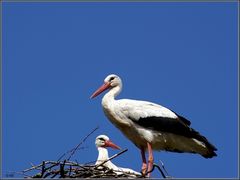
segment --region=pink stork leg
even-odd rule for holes
[[[147,167],[148,171],[149,172],[152,170],[153,166],[153,155],[152,148],[151,144],[147,142],[148,152],[149,156],[148,157],[148,169]],[[148,172],[147,177],[150,177],[150,173],[149,174]]]
[[[143,147],[141,147],[141,151],[142,161],[143,162],[142,165],[142,169],[141,170],[143,175],[145,175],[147,172],[147,166],[145,154],[145,151]]]

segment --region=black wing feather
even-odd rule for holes
[[[208,147],[213,150],[217,150],[207,139],[198,132],[192,128],[191,128],[188,126],[192,123],[186,119],[178,115],[178,118],[157,117],[151,116],[153,117],[140,118],[138,121],[134,120],[134,122],[140,126],[154,130],[158,131],[171,133],[187,137],[192,138],[194,138],[202,142]]]
[[[179,119],[170,118],[164,117],[157,117],[151,116],[153,117],[140,118],[139,120],[135,121],[134,122],[139,125],[146,128],[152,129],[157,131],[168,132],[172,133],[189,137],[192,135],[191,130],[186,124]]]
[[[171,110],[173,112],[177,115],[182,122],[189,126],[191,125],[191,122],[184,117]]]

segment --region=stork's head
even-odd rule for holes
[[[97,147],[110,147],[116,149],[121,149],[120,147],[116,145],[112,142],[110,140],[108,136],[104,135],[98,135],[100,136],[96,137],[96,139],[95,143]]]
[[[113,87],[118,86],[122,84],[121,78],[118,76],[114,74],[112,74],[108,75],[104,80],[104,84],[105,83],[109,84],[110,87]]]
[[[93,98],[97,96],[103,92],[104,91],[108,89],[110,89],[116,87],[120,87],[121,90],[122,86],[122,82],[120,77],[114,74],[111,74],[107,76],[104,80],[104,84],[92,94],[91,98]]]

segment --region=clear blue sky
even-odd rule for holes
[[[163,3],[72,3],[3,3],[2,11],[3,18],[2,37],[3,52],[2,63],[3,89],[2,116],[3,176],[9,171],[20,171],[30,167],[30,163],[37,164],[45,160],[56,160],[60,155],[73,147],[94,128],[99,124],[100,128],[84,144],[85,149],[77,152],[72,159],[84,163],[96,160],[97,152],[94,142],[96,136],[100,134],[106,134],[117,144],[123,148],[129,148],[127,152],[112,161],[120,166],[141,170],[141,159],[139,150],[114,127],[103,114],[101,103],[102,95],[92,101],[89,97],[103,83],[103,79],[110,73],[118,74],[123,79],[123,91],[118,98],[125,98],[146,100],[161,104],[188,118],[192,123],[192,127],[208,138],[218,149],[216,158],[210,159],[205,159],[198,155],[161,152],[154,152],[156,162],[163,161],[170,175],[179,178],[233,178],[238,176],[238,117],[237,84],[238,80],[237,3]],[[152,176],[161,178],[160,173],[156,171]],[[110,155],[117,154],[118,150],[111,150]]]

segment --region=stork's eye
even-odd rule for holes
[[[115,77],[111,77],[110,80],[111,81],[115,79]]]
[[[99,140],[104,141],[106,140],[103,138],[99,138]]]

